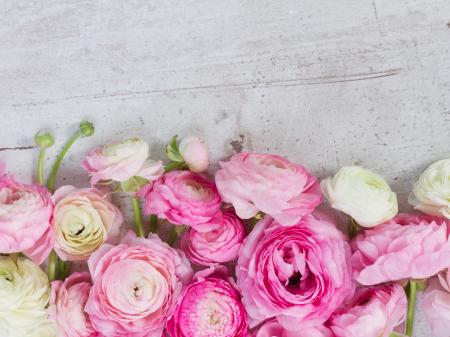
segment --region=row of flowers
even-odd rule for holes
[[[166,149],[168,163],[151,159],[148,144],[138,137],[93,148],[81,164],[91,178],[91,187],[61,186],[55,190],[55,177],[65,155],[78,138],[92,136],[95,130],[90,122],[83,122],[56,159],[46,184],[43,172],[44,151],[55,142],[50,133],[38,133],[35,138],[40,149],[36,184],[22,184],[0,167],[0,329],[6,337],[161,337],[213,337],[382,337],[412,335],[416,291],[425,289],[423,305],[426,317],[436,337],[449,337],[450,323],[450,158],[429,165],[414,186],[409,201],[420,213],[398,214],[397,196],[382,177],[362,167],[347,166],[320,182],[303,167],[277,155],[241,152],[222,162],[212,181],[205,173],[209,166],[207,147],[197,137],[188,137],[179,142],[175,136]],[[124,219],[120,210],[109,200],[112,193],[129,194],[133,209],[135,230],[123,235]],[[342,232],[333,216],[317,210],[324,196],[330,206],[352,217],[348,234]],[[71,272],[71,262],[86,265],[85,271]],[[163,241],[158,233],[170,223],[171,229]],[[47,260],[47,274],[40,267]]]

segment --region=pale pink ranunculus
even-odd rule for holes
[[[215,227],[216,225],[210,221],[215,217],[221,216],[220,205],[221,207],[221,200],[214,183],[202,175],[188,171],[173,171],[165,174],[159,179],[152,184],[147,185],[138,193],[144,197],[144,212],[147,214],[155,214],[160,218],[167,219],[170,223],[191,226],[198,230],[204,231]]]
[[[214,219],[214,224],[218,225],[214,228],[205,232],[200,232],[191,227],[186,230],[181,239],[181,248],[186,254],[190,261],[200,265],[208,266],[232,261],[238,256],[239,250],[246,235],[246,231],[243,223],[231,210],[223,211],[223,215]]]
[[[320,204],[322,197],[319,185],[316,178],[310,174],[304,167],[293,163],[283,157],[275,155],[252,153],[240,153],[231,157],[230,161],[220,162],[220,168],[215,175],[217,187],[222,198],[226,202],[232,203],[239,218],[247,219],[252,218],[260,211],[270,215],[279,223],[283,225],[293,225],[306,215],[310,214]]]
[[[205,143],[198,138],[193,136],[189,136],[181,140],[179,147],[179,151],[190,171],[194,172],[199,173],[203,172],[207,170],[209,166],[209,162],[208,153]]]
[[[406,279],[424,279],[433,276],[450,265],[450,254],[449,221],[428,216],[401,214],[390,221],[380,225],[373,229],[366,230],[358,235],[352,242],[353,253],[352,262],[356,280],[363,285],[373,285],[385,282]]]
[[[154,161],[149,158],[149,145],[141,139],[137,137],[133,137],[120,142],[116,142],[96,147],[90,151],[82,163],[82,167],[88,172],[91,177],[91,184],[93,185],[100,181],[109,181],[124,182],[134,177],[141,177],[150,181],[155,180],[161,176],[163,172],[163,165],[162,161]]]
[[[448,270],[441,273],[436,277],[430,279],[426,290],[423,295],[422,308],[427,321],[435,337],[448,337],[450,332],[450,272]]]
[[[270,320],[262,325],[262,326],[249,336],[254,337],[334,337],[331,331],[326,327],[322,325],[315,327],[303,328],[305,327],[292,327],[296,329],[288,330],[284,329],[276,320]]]
[[[62,186],[55,191],[53,196],[54,208],[52,223],[56,237],[55,250],[62,260],[77,261],[84,261],[105,242],[115,242],[120,234],[120,229],[123,219],[121,212],[107,199],[107,195],[94,188],[86,188],[78,189],[72,186]]]
[[[75,272],[63,281],[56,280],[51,283],[51,288],[49,312],[50,317],[56,326],[58,331],[57,336],[60,337],[101,337],[102,335],[93,328],[88,315],[84,310],[92,285],[89,273],[83,273]]]
[[[241,302],[239,294],[232,284],[232,279],[227,277],[227,272],[225,267],[221,266],[200,271],[194,275],[193,281],[185,290],[178,300],[174,312],[167,324],[167,329],[172,337],[246,337],[248,325],[245,310]]]
[[[188,260],[183,253],[162,242],[158,236],[153,234],[146,238],[138,238],[131,230],[124,238],[120,244],[116,246],[105,244],[89,257],[88,264],[93,281],[93,285],[85,309],[89,316],[93,327],[104,335],[110,337],[160,337],[162,333],[167,317],[171,315],[175,304],[185,285],[190,282],[192,275],[192,270]]]
[[[407,310],[407,300],[405,292],[400,284],[394,283],[369,287],[359,288],[352,300],[343,307],[334,313],[328,324],[336,337],[360,337],[363,331],[364,337],[389,337],[394,328],[404,322]]]
[[[276,318],[285,329],[292,330],[299,326],[303,328],[316,326],[324,323],[337,308],[354,293],[350,264],[350,248],[342,234],[331,221],[320,215],[310,215],[291,226],[282,226],[268,216],[258,222],[241,247],[236,270],[237,281],[252,327],[269,318]]]
[[[40,264],[46,259],[53,247],[54,241],[54,235],[50,223],[53,207],[51,196],[47,189],[40,185],[27,185],[17,182],[14,177],[4,173],[2,168],[0,168],[0,253],[5,254],[23,252],[36,263]]]

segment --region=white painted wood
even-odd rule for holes
[[[64,163],[58,183],[87,184],[87,177],[80,168],[80,160],[91,145],[137,134],[150,141],[156,156],[162,156],[162,145],[175,133],[182,135],[196,133],[208,140],[214,161],[229,155],[240,145],[249,150],[280,153],[309,168],[321,178],[345,164],[360,163],[385,175],[398,194],[402,209],[407,209],[406,198],[416,177],[430,162],[450,155],[450,0],[226,0],[171,0],[163,1],[141,0],[116,1],[60,0],[3,0],[0,11],[0,110],[1,126],[0,159],[22,179],[30,179],[36,157],[32,136],[39,128],[49,128],[55,131],[59,147],[83,118],[94,120],[97,130],[95,138],[80,141]],[[416,329],[416,337],[427,337],[431,335],[422,319]]]

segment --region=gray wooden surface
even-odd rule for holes
[[[279,153],[310,168],[318,177],[324,177],[344,164],[360,163],[385,175],[398,194],[402,209],[407,209],[406,198],[416,177],[430,162],[450,155],[450,0],[241,0],[127,1],[49,0],[43,1],[3,0],[0,7],[0,108],[1,128],[0,159],[21,178],[30,179],[36,157],[32,136],[40,127],[55,130],[57,141],[53,153],[84,118],[94,120],[97,130],[95,138],[80,141],[63,166],[59,183],[87,184],[87,178],[80,168],[80,160],[92,144],[139,134],[151,143],[156,156],[161,156],[161,146],[174,134],[199,134],[208,141],[214,162],[241,149]],[[431,335],[421,320],[417,326],[415,336],[426,337]]]

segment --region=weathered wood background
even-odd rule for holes
[[[406,198],[416,177],[430,162],[450,155],[450,0],[444,0],[185,0],[151,1],[74,0],[16,1],[3,0],[0,11],[0,94],[1,128],[0,159],[22,179],[31,179],[36,156],[32,136],[38,129],[49,128],[55,132],[59,148],[81,119],[93,119],[97,128],[95,138],[80,141],[63,166],[59,183],[87,184],[87,178],[80,168],[80,160],[92,144],[139,134],[150,142],[157,158],[172,134],[199,134],[208,141],[214,162],[241,149],[279,153],[310,168],[319,178],[328,175],[344,164],[360,163],[385,175],[398,194],[402,208],[407,209]],[[421,319],[416,329],[416,336],[429,337],[430,333]]]

